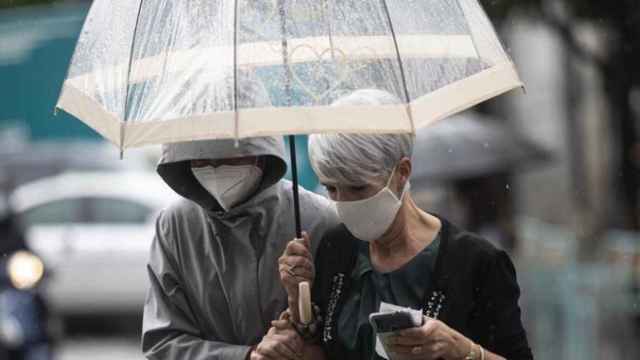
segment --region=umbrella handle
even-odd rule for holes
[[[306,325],[310,324],[313,320],[313,314],[311,306],[311,295],[310,286],[309,282],[304,281],[298,284],[299,295],[298,299],[298,303],[300,322]]]

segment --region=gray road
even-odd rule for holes
[[[144,358],[141,354],[138,342],[134,340],[121,338],[99,338],[80,338],[68,339],[61,343],[58,348],[56,353],[55,360],[84,360],[88,359],[97,360],[143,360]]]

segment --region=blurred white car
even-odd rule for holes
[[[121,172],[81,172],[63,174],[38,180],[18,187],[10,196],[10,205],[21,215],[25,228],[28,245],[41,256],[52,276],[45,282],[45,293],[54,311],[63,315],[114,314],[137,313],[141,312],[147,286],[146,263],[149,249],[154,233],[155,218],[159,211],[178,197],[155,173]]]

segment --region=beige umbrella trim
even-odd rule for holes
[[[506,62],[492,67],[467,78],[455,82],[417,99],[410,104],[379,106],[353,106],[273,107],[240,110],[237,116],[232,111],[220,112],[199,116],[157,121],[123,123],[115,115],[104,110],[103,106],[69,84],[65,84],[57,107],[84,121],[103,136],[122,149],[152,144],[221,138],[241,138],[272,135],[324,133],[408,133],[508,91],[524,86],[511,62]],[[416,123],[412,123],[407,111],[410,111]],[[236,118],[238,122],[236,131]]]

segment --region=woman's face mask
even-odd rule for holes
[[[395,173],[395,168],[385,187],[376,194],[366,199],[353,201],[335,201],[339,218],[345,225],[350,232],[357,238],[364,241],[370,242],[379,238],[389,229],[402,205],[402,201],[405,193],[409,190],[409,182],[406,183],[399,198],[389,187],[392,178]]]
[[[201,167],[193,167],[192,172],[197,180],[218,202],[225,211],[227,211],[236,205],[247,199],[258,187],[262,179],[263,173],[262,169],[255,164],[248,165],[221,165],[216,167],[209,165]]]

